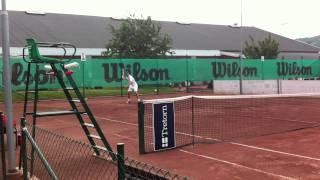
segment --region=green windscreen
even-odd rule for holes
[[[121,69],[122,67],[130,71],[135,78],[139,85],[153,85],[155,84],[164,85],[185,82],[196,82],[216,80],[236,80],[241,78],[244,80],[270,80],[275,79],[318,78],[320,74],[320,60],[260,60],[246,59],[241,61],[238,59],[87,59],[87,61],[73,60],[79,63],[79,67],[73,68],[74,73],[73,77],[79,86],[84,86],[89,88],[100,87],[118,87],[126,84],[126,81],[121,82]],[[21,59],[11,59],[10,62],[13,89],[24,89],[27,75],[27,64]],[[40,65],[40,78],[39,80],[40,88],[60,88],[54,76],[47,74],[44,65]],[[35,72],[30,76],[35,77]],[[2,67],[2,61],[0,61],[0,67]],[[35,78],[31,78],[33,83]],[[33,72],[36,68],[32,67]]]

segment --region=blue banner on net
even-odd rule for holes
[[[176,146],[175,139],[175,121],[174,108],[174,104],[172,103],[162,103],[158,104],[153,104],[153,122],[154,142],[154,151],[169,149],[173,148]]]

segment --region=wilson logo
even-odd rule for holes
[[[169,70],[167,69],[155,69],[157,68],[146,69],[141,66],[140,63],[134,62],[136,63],[124,65],[123,63],[106,63],[102,65],[104,69],[104,78],[106,82],[120,82],[121,80],[121,69],[123,68],[129,71],[131,75],[135,78],[136,81],[151,81],[166,80],[170,80],[169,74]]]

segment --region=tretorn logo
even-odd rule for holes
[[[153,125],[154,145],[154,149],[155,151],[168,149],[176,147],[175,142],[175,126],[174,107],[174,103],[172,102],[164,102],[162,103],[153,103]]]
[[[161,133],[162,131],[162,147],[164,148],[169,146],[168,143],[168,118],[167,120],[168,116],[167,114],[168,108],[168,107],[169,106],[166,105],[162,106],[162,128]]]

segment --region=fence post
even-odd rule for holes
[[[122,98],[123,96],[123,79],[122,74],[121,72],[121,76],[120,87],[120,94]]]
[[[121,80],[120,84],[121,88],[120,86],[121,89],[120,92],[121,90],[120,94],[122,98],[123,96],[123,80],[121,76]]]
[[[159,76],[157,79],[156,93],[158,96],[159,94],[159,87],[160,85],[159,80]],[[159,59],[155,60],[157,61],[157,70],[159,73]]]
[[[4,138],[4,131],[3,116],[4,116],[3,112],[0,112],[0,132],[1,140],[0,138],[1,142],[0,140],[1,148],[1,159],[2,167],[3,177],[1,177],[5,180],[6,180],[6,166],[5,153]]]
[[[277,81],[277,94],[280,94],[280,89],[279,82],[279,78],[275,81]]]
[[[123,77],[122,77],[124,74],[124,67],[125,69],[122,59],[120,59],[120,63],[121,73],[120,71],[121,75],[120,73],[121,78],[119,79],[121,79],[120,84],[120,94],[122,98],[123,96]]]
[[[242,55],[241,54],[240,61],[240,67],[239,82],[239,91],[240,95],[243,95],[243,77],[242,73],[243,69]]]
[[[85,91],[86,86],[85,88],[86,84],[85,86],[85,61],[86,63],[85,57],[83,61],[81,58],[81,61],[83,65],[83,70],[82,68],[83,73],[82,74],[83,78],[83,82],[82,87],[83,85],[82,89],[83,93],[83,97],[86,98]]]
[[[125,169],[124,154],[124,143],[118,143],[117,146],[117,153],[118,169],[118,180],[124,180],[125,178]]]
[[[139,152],[140,154],[144,154],[145,153],[145,149],[144,134],[144,106],[143,102],[139,102],[138,105],[138,123],[139,139]]]
[[[212,84],[212,92],[214,95],[215,91],[215,79],[213,77]]]
[[[26,140],[26,135],[24,129],[26,128],[25,125],[25,119],[23,118],[20,119],[21,127],[22,139],[21,150],[21,154],[20,156],[22,157],[23,173],[24,180],[28,180],[28,176],[27,163],[27,157]]]
[[[190,60],[186,59],[186,81],[183,82],[185,82],[186,92],[187,93],[189,93],[189,61]]]
[[[191,101],[192,99],[192,143],[194,146],[195,142],[195,132],[194,117],[194,98],[193,95]]]
[[[281,94],[282,94],[282,80],[281,79],[277,79],[277,88],[278,92],[276,93]]]

